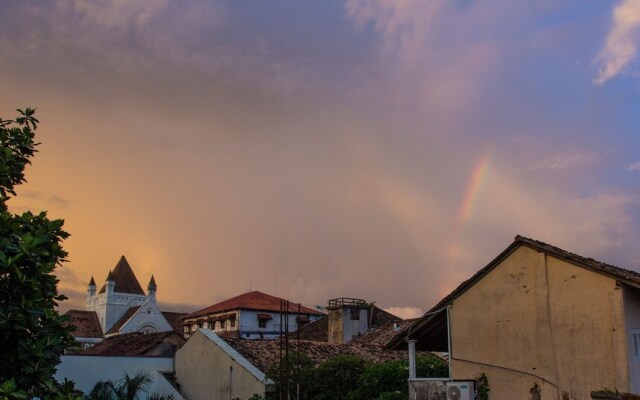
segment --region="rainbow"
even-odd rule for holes
[[[457,213],[456,224],[457,228],[460,228],[470,217],[472,213],[474,204],[477,198],[479,190],[487,175],[490,156],[489,152],[482,155],[475,165],[468,183],[466,191]]]

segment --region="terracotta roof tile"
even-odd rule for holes
[[[305,340],[323,342],[328,342],[328,318],[325,316],[302,327],[298,330],[290,334],[290,338],[296,339],[299,333],[301,340]]]
[[[362,335],[354,339],[348,343],[366,346],[385,346],[398,335],[402,334],[403,330],[418,319],[409,319],[407,320],[393,321],[379,327],[373,328]]]
[[[287,300],[257,291],[251,291],[210,306],[191,314],[186,318],[191,318],[203,315],[240,309],[251,310],[279,312],[281,301]],[[301,313],[305,314],[322,315],[322,312],[307,307],[301,306]],[[290,302],[289,305],[291,313],[297,313],[298,308],[298,304]]]
[[[309,356],[316,365],[329,360],[339,355],[349,355],[356,356],[370,362],[381,362],[400,359],[406,360],[408,357],[407,351],[397,350],[389,350],[379,346],[363,346],[348,344],[331,344],[323,342],[305,341],[300,341],[300,348],[301,352]],[[280,340],[252,340],[237,338],[223,338],[226,342],[247,359],[255,366],[263,372],[267,372],[272,365],[279,360],[280,348]],[[297,340],[290,340],[289,345],[290,351],[297,351]]]
[[[169,312],[161,311],[162,314],[173,329],[174,331],[182,333],[183,320],[188,314],[184,313],[174,312]]]
[[[146,295],[127,261],[123,254],[113,271],[109,271],[112,276],[115,284],[114,292],[124,293]],[[104,284],[98,293],[105,293],[105,287]]]
[[[117,335],[107,338],[103,341],[79,353],[83,355],[118,356],[144,356],[156,350],[164,343],[168,344],[167,348],[172,349],[174,353],[176,348],[180,346],[184,343],[183,337],[174,331],[165,332],[149,333],[145,334],[138,332]],[[173,354],[161,354],[170,356]]]
[[[84,338],[102,338],[103,336],[101,327],[97,315],[94,311],[70,310],[63,314],[68,317],[68,321],[65,324],[65,326],[72,326],[76,328],[72,333],[73,337]]]

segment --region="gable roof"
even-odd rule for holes
[[[139,310],[141,306],[136,306],[129,308],[123,315],[109,330],[106,334],[106,335],[115,334],[119,332],[119,331],[126,322]]]
[[[240,309],[248,310],[265,311],[280,312],[281,302],[287,300],[257,291],[251,291],[210,306],[190,314],[185,318],[191,318],[204,315]],[[302,314],[322,315],[322,312],[303,306],[300,309]],[[298,310],[298,303],[289,302],[290,313],[295,314]]]
[[[114,292],[134,294],[146,295],[131,268],[124,255],[123,254],[114,269],[109,274],[107,281],[111,277],[115,283]],[[98,293],[105,293],[105,287],[104,284]]]
[[[159,332],[145,334],[138,332],[117,335],[107,338],[103,341],[79,353],[85,355],[116,356],[143,356],[155,349],[159,345],[166,343],[177,343],[180,345],[185,342],[182,336],[173,331]]]
[[[632,286],[640,288],[640,273],[608,264],[564,250],[555,246],[533,239],[517,235],[513,243],[488,264],[477,272],[470,278],[463,282],[428,311],[411,325],[404,329],[401,335],[397,335],[387,346],[396,348],[409,336],[425,327],[432,320],[441,323],[444,317],[443,309],[490,272],[522,245],[547,254],[596,273],[602,274]]]
[[[364,346],[379,346],[384,347],[397,336],[402,334],[403,330],[409,326],[417,320],[417,318],[413,319],[409,319],[391,322],[379,327],[369,330],[362,335],[353,339],[353,340],[348,343]]]
[[[97,315],[94,311],[68,310],[64,315],[69,319],[63,324],[66,326],[72,326],[76,329],[72,333],[73,336],[77,338],[102,338],[103,336],[101,327]]]

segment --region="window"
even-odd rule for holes
[[[360,318],[360,310],[358,309],[350,309],[350,319],[353,320],[359,320]]]
[[[231,328],[235,328],[235,321],[236,323],[235,319],[231,319],[230,322],[230,326]]]
[[[266,326],[267,320],[261,319],[262,320],[258,320],[258,327],[261,328],[266,328]]]
[[[636,359],[640,359],[640,329],[632,329],[632,331],[631,329],[633,346],[632,348],[635,360]]]

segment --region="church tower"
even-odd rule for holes
[[[92,277],[88,287],[88,295],[85,308],[86,311],[95,311],[104,335],[113,327],[113,326],[130,308],[140,306],[150,299],[154,301],[157,288],[155,281],[152,277],[149,283],[149,295],[146,295],[124,255],[123,255],[113,270],[109,272],[104,284],[97,294],[95,282]],[[153,291],[151,290],[153,282]]]

